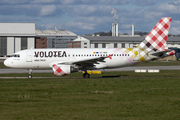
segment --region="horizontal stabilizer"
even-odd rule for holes
[[[176,54],[175,53],[175,51],[173,50],[168,49],[164,51],[155,52],[151,53],[149,53],[149,55],[159,57],[161,58],[166,57],[172,55]]]

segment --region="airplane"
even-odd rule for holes
[[[141,63],[159,59],[169,56],[174,55],[176,51],[165,48],[172,17],[164,17],[160,19],[160,20],[151,31],[145,38],[137,47],[133,48],[86,48],[68,49],[70,48],[62,49],[58,48],[54,49],[51,48],[47,49],[29,49],[20,51],[15,53],[9,58],[4,61],[4,65],[8,67],[15,68],[28,69],[29,73],[28,78],[32,78],[32,69],[52,69],[55,76],[64,76],[74,72],[85,71],[83,75],[84,78],[88,78],[91,76],[87,72],[87,70],[106,69],[117,68],[135,65]]]

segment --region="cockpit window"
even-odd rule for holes
[[[20,57],[20,55],[18,54],[14,54],[10,57]]]

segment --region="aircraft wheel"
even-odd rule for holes
[[[31,77],[32,79],[32,75],[28,75],[29,80]]]
[[[89,78],[91,76],[87,73],[84,73],[83,76],[85,78]]]
[[[29,69],[29,73],[28,77],[29,79],[32,78],[32,69]]]

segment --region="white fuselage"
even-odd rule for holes
[[[14,68],[36,69],[52,69],[52,65],[55,64],[64,64],[68,63],[73,65],[74,61],[82,61],[87,60],[93,58],[103,57],[107,57],[101,63],[101,61],[96,63],[95,62],[93,67],[89,67],[87,66],[88,69],[95,69],[110,68],[114,68],[127,66],[135,64],[139,62],[139,53],[135,55],[134,56],[134,52],[126,52],[125,48],[122,49],[118,48],[107,48],[101,49],[97,48],[99,49],[35,49],[23,50],[18,52],[14,54],[16,56],[7,59],[4,63],[6,66]],[[113,54],[111,59],[106,56],[110,55]]]

